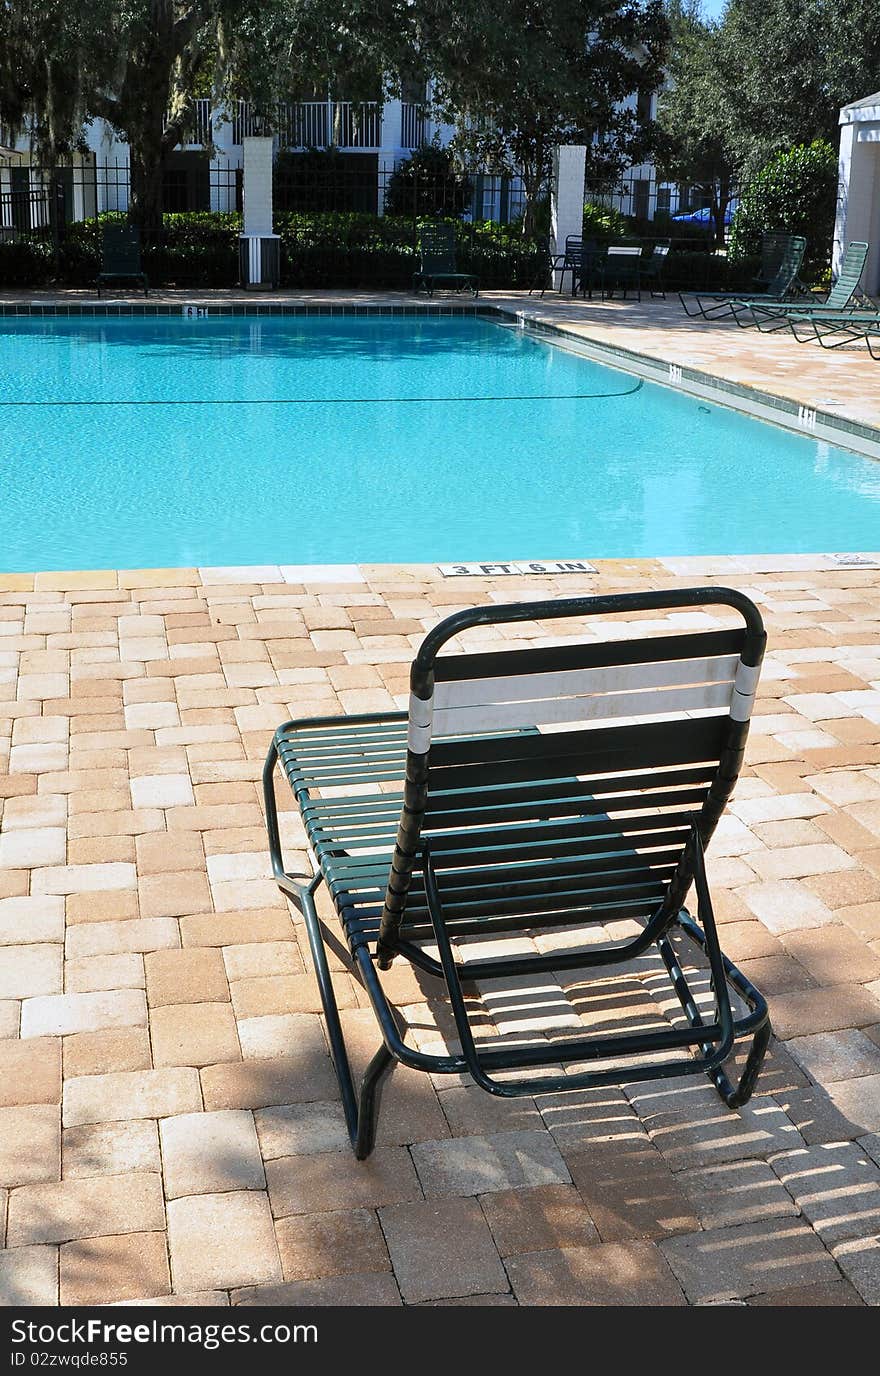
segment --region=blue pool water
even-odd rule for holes
[[[0,320],[0,566],[5,571],[151,566],[445,561],[860,550],[880,545],[880,464],[638,379],[488,321],[470,318],[214,317],[198,320],[159,318]]]

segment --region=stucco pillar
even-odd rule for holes
[[[583,213],[586,147],[582,145],[558,146],[554,151],[551,202],[551,250],[558,254],[564,253],[566,237],[572,235],[581,236],[583,229]],[[554,274],[554,287],[558,288],[561,283],[561,274],[558,269]]]
[[[278,285],[280,274],[280,240],[273,232],[272,176],[273,172],[273,137],[260,135],[243,137],[243,230],[240,240],[240,272],[242,285],[252,289],[267,288]]]

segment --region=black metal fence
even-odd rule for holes
[[[622,222],[633,231],[645,234],[701,241],[709,247],[724,242],[739,196],[735,184],[723,185],[719,183],[712,189],[707,184],[691,180],[673,181],[659,179],[656,173],[639,175],[633,170],[614,178],[587,181],[585,185],[585,233],[601,225],[604,218],[612,228]]]
[[[435,173],[408,161],[394,169],[376,154],[312,150],[279,155],[274,168],[275,227],[282,240],[282,281],[290,286],[408,286],[416,264],[419,229],[426,219],[441,218],[456,222],[457,249],[463,268],[479,272],[486,285],[530,285],[537,270],[536,245],[520,233],[526,200],[519,180],[479,171]],[[0,284],[15,285],[55,280],[84,285],[94,282],[100,263],[102,217],[134,210],[128,160],[100,163],[86,159],[44,170],[21,161],[0,172],[0,245],[13,244],[17,251],[0,254]],[[144,267],[153,283],[229,287],[237,281],[244,173],[236,162],[185,149],[167,156],[161,180],[161,216],[141,229]]]

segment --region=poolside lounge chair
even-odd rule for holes
[[[751,321],[745,321],[741,314],[736,317],[739,324],[755,324],[762,332],[770,332],[787,327],[793,318],[814,315],[818,317],[847,311],[860,298],[859,285],[870,244],[863,241],[853,241],[847,245],[841,265],[840,273],[825,299],[806,302],[789,302],[779,307],[754,301],[750,305]]]
[[[788,236],[789,241],[784,247],[776,273],[762,294],[749,297],[741,293],[696,293],[693,299],[697,309],[690,310],[684,293],[679,292],[679,298],[686,314],[710,320],[734,317],[741,313],[748,314],[753,303],[763,304],[767,303],[778,304],[784,303],[798,286],[798,274],[800,270],[807,241],[803,236]]]
[[[457,612],[428,632],[411,666],[410,710],[287,721],[275,733],[263,773],[270,854],[276,882],[305,920],[351,1142],[361,1160],[372,1150],[379,1087],[394,1061],[428,1073],[464,1073],[493,1095],[514,1097],[706,1072],[729,1107],[742,1105],[752,1092],[770,1037],[767,1005],[752,985],[720,952],[702,857],[737,780],[766,637],[759,613],[747,596],[724,588],[699,588],[478,607]],[[627,1033],[605,1035],[582,1024],[527,1040],[520,1035],[475,1037],[465,984],[516,989],[519,977],[616,966],[649,953],[676,1009]],[[319,886],[326,885],[358,977],[376,1016],[383,1041],[355,1090],[324,943],[335,941],[315,909]],[[378,976],[397,956],[446,984],[458,1041],[440,1050],[415,1049]],[[639,638],[591,639],[582,621],[631,615],[718,605],[735,627]],[[468,630],[533,622],[559,624],[574,617],[576,635],[499,651],[439,653]],[[279,763],[290,782],[312,852],[314,875],[285,871],[274,786]],[[494,941],[530,931],[542,938],[539,951],[491,956]],[[741,1036],[751,1042],[741,1073],[729,1079],[724,1064]],[[682,905],[694,883],[700,927]],[[626,924],[622,941],[607,940],[603,925]],[[588,944],[572,947],[572,933],[581,929]]]
[[[417,292],[423,287],[431,297],[436,287],[448,287],[458,291],[470,289],[475,299],[479,290],[479,279],[476,275],[458,271],[456,263],[454,226],[444,223],[423,227],[419,237],[420,268],[413,276],[413,291]]]
[[[816,310],[805,314],[792,315],[785,320],[798,342],[817,342],[827,349],[832,349],[858,342],[864,342],[872,359],[880,362],[880,312],[827,312]]]
[[[104,227],[102,235],[102,266],[95,282],[99,298],[104,285],[111,283],[123,284],[135,282],[143,289],[144,295],[148,296],[148,280],[141,263],[140,231],[137,227],[129,225],[111,224]]]

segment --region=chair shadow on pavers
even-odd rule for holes
[[[351,1143],[361,1160],[372,1151],[380,1090],[393,1063],[438,1077],[464,1075],[498,1098],[539,1096],[707,1074],[728,1111],[747,1104],[771,1037],[766,1001],[721,951],[702,857],[739,776],[766,638],[759,612],[744,594],[719,587],[477,607],[453,614],[427,634],[412,665],[409,711],[288,721],[276,731],[263,773],[267,824],[274,878],[305,923]],[[345,1043],[352,1035],[335,997],[327,952],[332,926],[315,905],[325,888],[382,1040],[356,1084]],[[436,980],[437,1035],[420,1047],[384,980],[396,978],[402,962]],[[292,788],[314,862],[312,874],[286,872],[279,829],[274,775],[279,764]],[[680,614],[649,637],[627,635],[628,623],[663,612]],[[724,1070],[738,1041],[750,1047],[736,1082]],[[698,612],[697,628],[681,633],[682,614]],[[699,925],[684,907],[693,887]]]

